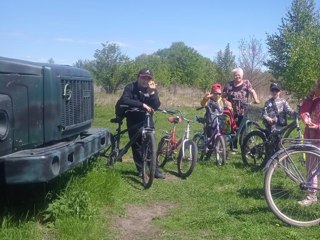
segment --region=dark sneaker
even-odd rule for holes
[[[155,174],[155,178],[160,179],[165,179],[165,175],[164,174],[160,172],[156,172]]]
[[[142,177],[142,170],[139,170],[138,172],[138,176],[141,177]]]

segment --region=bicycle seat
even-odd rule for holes
[[[182,122],[182,118],[178,116],[174,117],[168,117],[168,121],[171,123],[181,123]]]
[[[113,123],[117,123],[122,124],[122,119],[118,117],[110,119],[110,122]]]

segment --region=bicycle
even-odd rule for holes
[[[263,168],[270,156],[272,156],[279,148],[279,144],[281,139],[285,138],[294,137],[291,135],[295,134],[298,139],[302,139],[303,137],[300,126],[299,121],[299,114],[294,114],[294,121],[280,129],[276,129],[272,131],[269,129],[259,127],[258,130],[253,131],[248,134],[245,138],[241,147],[242,161],[245,166]],[[297,112],[299,112],[299,105],[297,109]],[[296,129],[297,133],[293,133]]]
[[[130,108],[125,112],[144,112],[146,116],[144,120],[143,125],[140,123],[132,127],[133,128],[139,127],[139,131],[134,135],[124,147],[120,148],[120,140],[122,135],[129,131],[129,129],[121,130],[123,122],[121,118],[117,117],[110,120],[110,122],[118,124],[115,134],[111,134],[110,141],[111,143],[109,147],[105,150],[103,154],[108,160],[108,165],[112,166],[118,161],[122,161],[122,157],[127,153],[133,143],[137,140],[139,136],[142,136],[142,145],[141,143],[142,151],[142,164],[143,162],[142,171],[142,183],[145,189],[150,188],[153,182],[155,174],[156,158],[155,128],[151,126],[151,114],[144,109],[134,108]],[[124,107],[129,107],[127,106],[121,106]]]
[[[196,143],[189,138],[190,132],[190,124],[191,120],[184,117],[182,113],[179,110],[180,116],[168,117],[168,121],[173,124],[172,128],[170,132],[166,132],[160,139],[157,150],[157,160],[160,167],[164,167],[167,162],[171,159],[173,159],[177,149],[180,147],[179,152],[177,159],[178,172],[181,178],[186,178],[191,175],[194,169],[196,164],[198,151]],[[183,122],[181,121],[186,121],[187,123],[182,136],[180,139],[176,140],[176,125]]]
[[[320,191],[319,187],[313,186],[311,180],[315,177],[319,177],[320,173],[320,148],[312,144],[316,142],[319,146],[319,140],[304,139],[303,142],[298,139],[283,139],[281,142],[281,149],[272,156],[265,167],[264,188],[265,197],[268,205],[273,213],[282,221],[290,225],[300,227],[308,227],[320,224],[320,204],[316,203],[309,206],[299,206],[298,201],[304,198],[308,190],[313,190]],[[305,156],[314,158],[314,168],[312,169],[312,173],[307,174]],[[286,147],[282,144],[288,141],[290,145]]]
[[[259,115],[253,108],[251,108],[252,104],[242,102],[242,99],[234,98],[232,99],[234,111],[236,113],[244,112],[243,117],[240,124],[237,129],[235,134],[231,134],[227,135],[227,142],[233,142],[237,141],[238,138],[239,140],[239,145],[242,146],[244,138],[245,138],[247,134],[251,132],[255,129],[261,128],[260,124],[256,121],[254,119],[260,116]]]
[[[198,149],[201,154],[199,160],[204,160],[204,156],[207,161],[211,156],[214,151],[217,165],[221,165],[226,163],[227,159],[226,140],[225,135],[223,135],[221,125],[225,124],[226,114],[216,112],[213,118],[213,122],[210,126],[206,126],[206,119],[203,117],[196,117],[196,121],[203,124],[203,133],[196,133],[193,138],[193,140],[197,145]],[[212,134],[208,136],[207,128],[211,128]],[[203,108],[197,108],[198,111]]]

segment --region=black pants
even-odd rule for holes
[[[134,162],[135,162],[136,168],[138,172],[142,171],[143,164],[142,159],[142,151],[141,147],[142,143],[142,137],[140,134],[137,139],[133,143],[131,146],[133,158]],[[144,122],[143,119],[131,119],[127,118],[127,124],[129,139],[132,139],[135,135],[135,134],[139,132],[139,129],[143,126]],[[158,161],[156,164],[156,171],[158,171]],[[151,119],[151,125],[153,126],[154,124],[152,118]]]

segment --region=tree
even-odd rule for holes
[[[207,87],[207,83],[204,82],[214,79],[216,75],[214,67],[214,63],[200,55],[196,50],[192,48],[187,46],[182,42],[175,42],[167,49],[163,49],[156,52],[155,55],[159,56],[160,58],[164,59],[170,70],[170,83],[174,85],[181,84],[192,86],[199,86],[201,83],[201,87]]]
[[[94,62],[89,60],[84,60],[78,59],[80,60],[76,60],[78,61],[72,65],[75,67],[82,68],[87,70],[90,71],[92,70]]]
[[[260,80],[261,80],[262,67],[266,59],[266,54],[263,54],[261,41],[260,41],[255,38],[250,38],[249,42],[244,39],[240,40],[239,48],[240,52],[239,61],[239,66],[244,70],[244,74],[245,78],[249,79],[254,86],[254,87],[260,85],[258,84],[262,84]]]
[[[315,10],[315,4],[314,0],[294,0],[285,18],[282,18],[282,24],[279,28],[279,33],[266,36],[269,49],[270,60],[267,61],[266,66],[268,66],[274,76],[281,80],[284,86],[298,98],[302,98],[309,90],[311,86],[314,86],[314,80],[320,76],[320,61],[319,57],[320,51],[320,45],[319,16],[318,11]]]
[[[166,59],[162,58],[155,54],[148,55],[144,54],[137,57],[136,56],[135,62],[136,66],[140,69],[144,67],[148,67],[152,70],[154,75],[154,80],[158,83],[156,84],[160,84],[163,86],[169,86],[170,84],[170,70],[169,63],[168,65]]]
[[[102,43],[102,50],[97,49],[94,54],[95,60],[91,70],[93,74],[97,84],[98,85],[102,86],[107,93],[113,93],[123,84],[133,80],[134,75],[133,73],[134,65],[132,61],[125,55],[121,53],[120,48],[117,44],[111,43],[106,42],[106,44]]]
[[[235,58],[235,57],[230,49],[230,47],[229,43],[228,43],[224,51],[220,50],[217,54],[215,61],[217,69],[217,73],[218,81],[224,84],[230,80],[231,78],[232,80],[232,72],[231,74],[232,69],[236,67]]]

